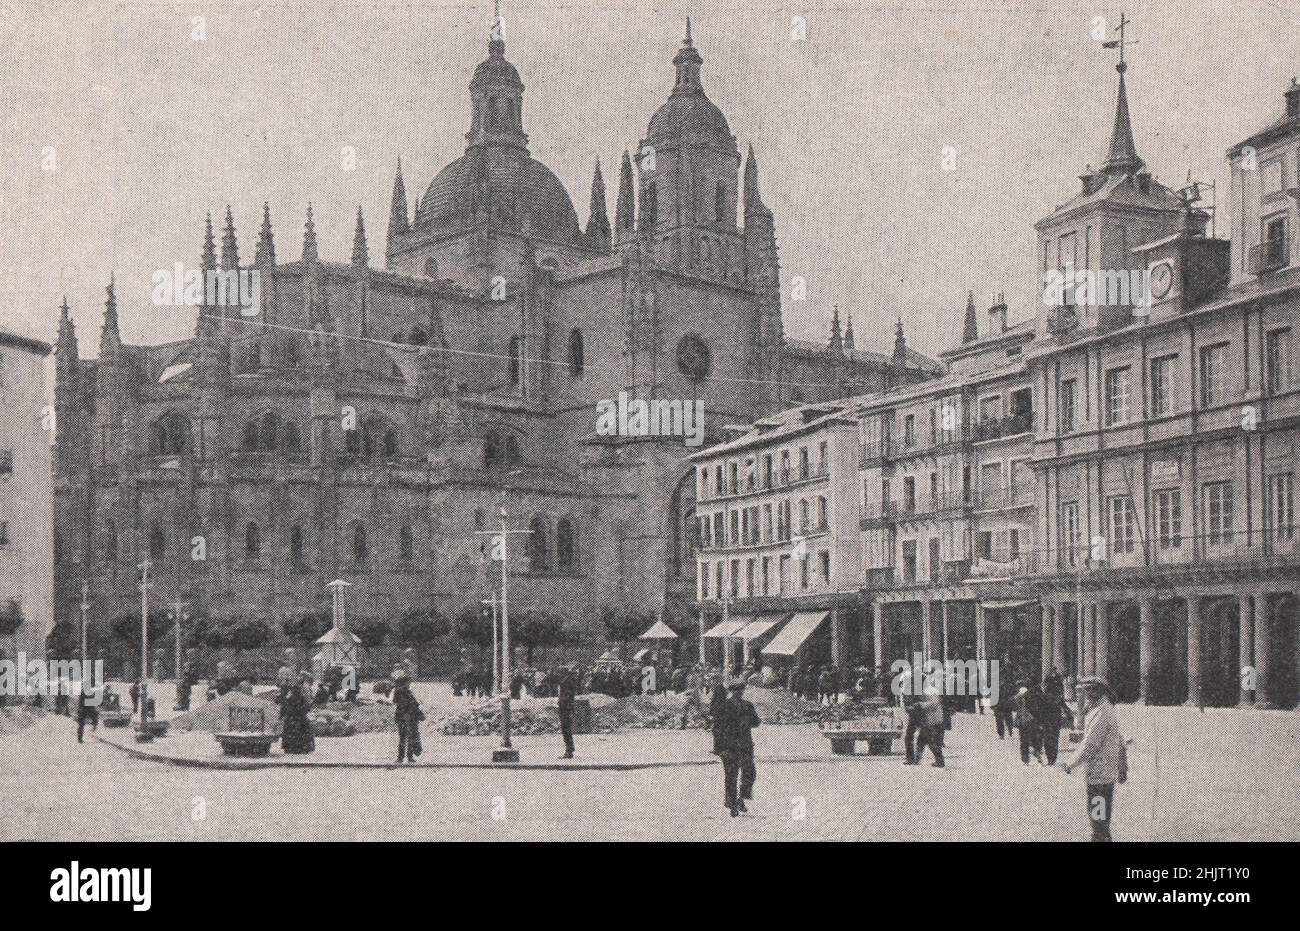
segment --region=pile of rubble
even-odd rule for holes
[[[583,697],[592,707],[592,733],[640,729],[680,729],[685,712],[687,729],[708,729],[711,725],[706,703],[688,710],[685,694],[655,695],[636,695],[618,699],[595,694]],[[761,721],[767,725],[805,724],[854,719],[865,714],[863,706],[853,703],[825,706],[794,696],[782,690],[751,687],[745,695],[753,703]],[[500,705],[496,699],[487,699],[451,716],[442,723],[441,732],[449,736],[485,736],[500,732]],[[526,699],[512,704],[511,731],[517,734],[551,734],[560,731],[555,699],[538,700]]]

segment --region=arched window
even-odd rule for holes
[[[545,571],[548,567],[548,551],[547,528],[545,520],[541,515],[535,515],[531,520],[529,525],[528,550],[530,570],[534,572]]]
[[[640,216],[642,229],[653,230],[657,224],[657,187],[655,182],[651,181],[646,186],[643,192]]]
[[[362,430],[355,428],[344,431],[345,446],[345,450],[347,454],[355,456],[362,454]]]
[[[112,521],[108,521],[105,526],[104,533],[104,558],[105,562],[111,564],[116,562],[118,558],[118,545],[116,524]]]
[[[299,459],[303,453],[300,429],[295,423],[289,422],[284,425],[283,434],[283,448],[286,455],[293,460]]]
[[[250,559],[256,559],[260,558],[261,552],[261,545],[260,528],[256,522],[250,522],[246,525],[245,536],[245,549],[246,557]]]
[[[169,412],[158,419],[153,426],[151,440],[151,451],[157,455],[185,455],[189,450],[190,426],[188,419],[176,412]]]
[[[509,367],[509,380],[511,385],[518,385],[521,377],[521,340],[519,336],[511,336],[508,347]]]
[[[484,441],[484,464],[488,467],[493,467],[501,465],[503,460],[503,449],[500,436],[495,431],[491,431],[486,434]]]
[[[361,523],[354,526],[352,537],[352,547],[353,557],[356,562],[365,562],[368,558],[369,552],[367,536],[365,527]]]
[[[557,522],[556,541],[556,548],[557,566],[562,571],[570,571],[575,568],[576,560],[576,534],[572,521],[567,518],[562,518]]]
[[[393,429],[386,429],[383,435],[383,442],[384,456],[389,459],[396,458],[399,454],[398,433]]]
[[[570,332],[568,343],[569,364],[571,375],[576,376],[583,374],[585,364],[585,348],[583,335],[580,329],[575,328]]]
[[[522,459],[517,438],[512,435],[507,435],[505,442],[505,463],[508,465],[514,465],[519,463]]]
[[[723,223],[726,219],[726,188],[724,182],[720,181],[716,185],[715,200],[715,204],[716,222]]]
[[[497,127],[499,123],[499,102],[497,97],[490,97],[488,100],[488,117],[487,122],[489,130]]]
[[[250,420],[244,425],[242,441],[242,450],[249,453],[256,452],[258,448],[259,436],[259,430],[257,420]]]
[[[513,128],[516,126],[515,119],[515,113],[514,102],[512,98],[505,98],[504,102],[505,108],[506,128]]]
[[[165,559],[166,547],[165,536],[160,528],[155,527],[151,530],[149,546],[149,551],[150,559],[156,561]]]
[[[301,566],[304,562],[304,555],[303,534],[300,526],[294,525],[290,531],[290,554],[292,563],[296,566]]]
[[[417,326],[412,329],[408,340],[410,344],[418,346],[424,346],[428,344],[428,336],[425,330],[421,327]]]
[[[410,525],[405,524],[400,527],[400,558],[406,562],[411,562],[414,558],[414,545],[413,532]]]

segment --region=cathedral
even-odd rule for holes
[[[490,596],[500,579],[479,532],[499,528],[503,511],[511,530],[510,583],[511,608],[559,612],[588,640],[600,638],[599,612],[606,607],[664,608],[669,620],[684,617],[695,594],[693,473],[681,438],[598,435],[596,406],[618,397],[703,402],[705,443],[792,404],[813,403],[933,377],[940,366],[906,347],[900,322],[892,355],[859,350],[836,316],[827,343],[797,342],[783,334],[780,271],[773,213],[763,203],[753,147],[743,157],[725,116],[706,94],[690,24],[674,58],[672,92],[651,118],[636,156],[623,153],[611,222],[600,164],[595,165],[585,229],[562,182],[529,152],[522,80],[495,28],[471,81],[465,151],[412,199],[398,162],[382,263],[373,259],[359,207],[349,262],[321,258],[309,204],[299,258],[278,255],[268,206],[249,262],[243,257],[229,207],[218,238],[209,215],[200,260],[205,275],[257,272],[261,301],[255,316],[204,297],[192,339],[166,344],[124,345],[115,290],[109,284],[96,358],[83,360],[65,301],[57,341],[55,487],[56,620],[76,624],[85,581],[95,619],[139,614],[138,564],[149,560],[153,604],[184,601],[190,618],[264,620],[278,633],[283,622],[325,608],[329,581],[347,580],[349,617],[393,623],[411,610],[453,614]]]

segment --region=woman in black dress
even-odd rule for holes
[[[309,753],[314,751],[314,734],[308,715],[311,706],[310,687],[310,677],[304,673],[298,683],[282,686],[281,703],[282,737],[281,747],[285,753]]]

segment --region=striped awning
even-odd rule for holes
[[[796,613],[767,647],[763,649],[764,656],[775,655],[793,656],[798,649],[830,614],[826,611]]]
[[[736,636],[738,632],[750,623],[750,619],[743,619],[739,620],[731,619],[720,623],[708,631],[704,635],[705,638],[727,638]]]

